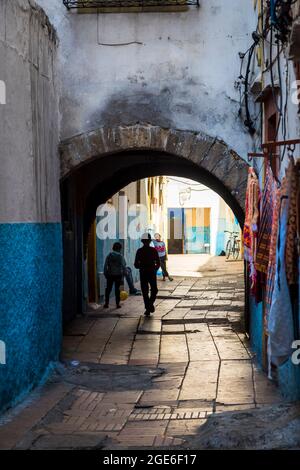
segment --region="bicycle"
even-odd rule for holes
[[[226,259],[229,259],[232,254],[233,259],[237,260],[239,258],[240,252],[240,240],[237,239],[240,232],[236,232],[224,231],[224,233],[229,233],[230,235],[229,239],[226,245],[226,249],[225,253],[226,255]]]

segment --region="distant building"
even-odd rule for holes
[[[134,262],[136,251],[141,246],[140,237],[147,230],[153,237],[156,232],[165,233],[166,221],[166,179],[163,175],[136,181],[125,187],[104,204],[98,207],[95,220],[91,227],[89,234],[84,265],[84,291],[85,303],[97,303],[103,299],[106,281],[104,277],[103,270],[106,257],[111,250],[114,242],[119,241],[123,244],[123,253],[128,267],[132,268],[133,281],[137,282],[139,278],[138,272],[134,267]],[[126,282],[124,288],[128,289]]]
[[[225,250],[229,235],[226,231],[232,232],[235,231],[240,232],[240,226],[232,211],[229,207],[219,195],[205,186],[188,179],[172,177],[168,177],[167,190],[168,234],[168,250],[170,254],[194,254],[209,253],[212,255],[219,255]]]

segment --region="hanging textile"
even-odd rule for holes
[[[287,195],[289,199],[288,225],[287,230],[287,237],[285,254],[286,264],[286,268],[287,280],[289,285],[293,285],[298,283],[298,260],[296,239],[297,237],[297,201],[298,171],[297,167],[291,159],[287,173]]]
[[[289,201],[286,195],[281,193],[281,204],[277,243],[276,266],[275,280],[271,306],[268,321],[268,347],[269,369],[269,377],[271,373],[271,364],[280,365],[284,363],[289,357],[292,352],[292,343],[294,339],[294,325],[292,307],[290,296],[289,287],[287,282],[285,260],[285,256],[287,229],[289,206]]]
[[[259,217],[260,191],[258,178],[254,170],[251,166],[248,171],[248,179],[246,197],[246,203],[245,220],[243,233],[244,251],[244,259],[248,262],[249,270],[249,276],[251,284],[250,290],[251,294],[255,296],[257,303],[261,300],[259,285],[260,285],[257,272],[255,268],[255,263]]]
[[[266,169],[266,173],[265,184],[261,204],[261,212],[257,245],[257,250],[255,262],[255,266],[257,270],[266,275],[268,269],[270,250],[270,244],[272,229],[272,220],[274,208],[274,202],[276,186],[272,172],[272,171],[268,162]]]
[[[298,160],[296,165],[297,175],[297,189],[296,210],[296,215],[297,213],[296,222],[297,231],[296,238],[296,244],[298,259],[298,276],[299,276],[300,270],[300,160]],[[298,313],[300,312],[300,285],[299,278],[298,279]],[[299,321],[297,331],[296,329],[297,334],[296,337],[298,340],[300,337],[300,319],[298,314],[298,321]]]
[[[272,218],[272,228],[270,242],[269,260],[266,279],[265,305],[265,329],[267,329],[267,325],[269,313],[271,306],[273,292],[275,279],[276,265],[276,248],[277,242],[279,221],[280,201],[280,189],[276,187],[274,190],[274,204]]]

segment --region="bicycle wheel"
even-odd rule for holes
[[[236,261],[239,257],[240,253],[240,248],[239,241],[235,241],[234,243],[233,252],[233,256]]]
[[[231,240],[228,240],[226,247],[226,252],[225,250],[226,256],[226,258],[229,259],[232,249],[232,245]]]

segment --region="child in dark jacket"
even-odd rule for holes
[[[121,255],[122,246],[119,242],[115,242],[113,246],[113,250],[106,258],[104,268],[104,274],[107,280],[107,286],[105,292],[105,301],[104,308],[109,308],[109,302],[110,294],[112,290],[114,283],[115,285],[115,292],[116,304],[117,308],[121,308],[120,301],[120,286],[121,286],[126,267],[126,262],[122,254]]]

